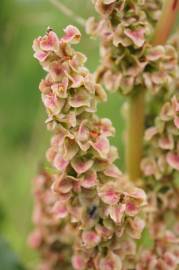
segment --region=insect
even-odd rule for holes
[[[88,208],[88,214],[90,218],[95,218],[97,213],[96,214],[97,210],[97,206],[95,205],[94,205]]]

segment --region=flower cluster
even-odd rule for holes
[[[150,237],[152,241],[151,245],[147,248],[142,248],[138,253],[136,267],[137,270],[153,270],[151,269],[177,270],[179,266],[179,223],[178,219],[179,213],[178,209],[179,203],[178,194],[178,190],[168,189],[165,193],[164,189],[167,187],[163,185],[163,192],[161,188],[158,194],[156,192],[152,192],[148,194],[150,199],[150,209],[148,217],[148,221],[147,226],[150,233]]]
[[[179,144],[178,140],[179,132],[179,98],[176,97],[178,96],[174,96],[162,106],[159,116],[155,120],[156,124],[148,129],[146,131],[145,138],[148,143],[150,143],[149,152],[147,157],[143,159],[141,166],[145,176],[150,177],[154,177],[156,180],[165,178],[172,173],[173,169],[179,171]]]
[[[35,52],[34,56],[38,59],[44,69],[48,73],[45,79],[41,81],[40,86],[43,102],[48,114],[47,126],[54,134],[51,141],[51,145],[47,153],[47,158],[56,170],[52,178],[52,189],[56,198],[52,209],[54,221],[71,224],[75,227],[75,239],[73,247],[72,265],[75,270],[113,270],[126,269],[127,265],[132,263],[137,247],[135,239],[139,239],[145,225],[142,210],[146,203],[146,195],[142,190],[134,186],[121,172],[114,163],[118,156],[116,148],[110,145],[109,138],[115,131],[110,120],[105,118],[101,119],[96,114],[96,102],[106,100],[106,94],[100,85],[96,83],[93,77],[84,66],[87,57],[71,48],[71,44],[79,42],[81,34],[76,27],[68,26],[65,30],[65,35],[60,39],[50,28],[45,36],[35,39],[33,46]]]
[[[41,258],[41,262],[38,268],[40,270],[52,270],[62,268],[68,270],[70,265],[70,257],[72,253],[71,246],[74,238],[75,232],[74,228],[70,224],[66,224],[58,221],[54,219],[53,215],[52,208],[56,199],[56,195],[51,191],[51,187],[52,181],[51,176],[47,172],[43,171],[35,178],[34,185],[34,189],[35,205],[33,216],[33,221],[36,227],[34,231],[30,235],[28,241],[30,246],[34,249],[38,250]]]
[[[179,128],[178,122],[179,110],[179,101],[178,97],[174,95],[174,96],[163,104],[160,111],[159,116],[155,118],[155,125],[147,129],[145,136],[147,147],[146,157],[141,161],[141,168],[143,172],[144,178],[146,178],[145,186],[148,191],[148,195],[150,207],[148,227],[154,242],[152,249],[145,250],[145,251],[140,257],[138,269],[169,269],[174,270],[178,269],[179,263],[179,250],[178,246],[179,242],[178,219],[179,213],[178,182],[177,182],[179,167],[179,146],[178,142]],[[145,268],[146,264],[148,264],[148,268]]]
[[[177,88],[173,91],[168,91],[159,96],[160,101],[154,114],[155,117],[152,116],[152,120],[153,124],[146,130],[145,137],[146,149],[145,156],[141,163],[141,167],[145,180],[146,178],[145,184],[148,194],[150,209],[148,217],[149,220],[147,224],[153,241],[153,247],[143,252],[138,262],[138,269],[167,269],[176,270],[179,266],[179,250],[178,246],[179,242],[178,218],[179,214],[179,202],[178,193],[179,189],[178,185],[179,157],[179,144],[178,140],[179,130],[179,103],[178,90]],[[177,50],[178,52],[179,44],[175,35],[170,41]],[[178,83],[176,79],[176,86]]]
[[[178,269],[179,261],[179,239],[175,236],[179,236],[179,232],[177,227],[178,225],[174,228],[175,230],[176,235],[175,234],[170,231],[167,231],[164,227],[163,229],[163,224],[156,229],[158,229],[157,234],[155,237],[156,240],[153,248],[149,250],[143,250],[140,255],[136,268],[136,270],[151,270],[155,269],[170,270],[174,270]]]
[[[154,31],[153,26],[160,13],[162,2],[153,0],[149,1],[133,1],[129,0],[125,1],[110,0],[112,1],[100,0],[94,0],[93,2],[97,11],[101,15],[101,19],[97,22],[94,18],[90,18],[87,23],[87,32],[100,38],[101,44],[101,65],[96,73],[96,79],[104,84],[107,89],[113,91],[119,90],[125,95],[142,87],[151,90],[154,94],[164,87],[171,87],[171,84],[176,73],[177,56],[174,47],[170,45],[160,46],[151,46],[151,38]]]

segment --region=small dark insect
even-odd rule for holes
[[[98,208],[94,205],[88,208],[88,214],[90,218],[95,218],[97,209]]]

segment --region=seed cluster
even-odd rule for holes
[[[64,29],[64,34],[60,39],[52,29],[48,29],[45,35],[34,40],[33,47],[35,57],[47,73],[46,77],[40,82],[39,88],[44,106],[48,116],[46,122],[47,128],[53,133],[49,149],[46,154],[47,159],[51,165],[51,172],[42,172],[35,180],[35,207],[33,220],[36,228],[29,238],[29,243],[41,253],[42,261],[39,266],[40,270],[72,269],[77,270],[177,270],[179,266],[179,200],[178,196],[179,188],[178,180],[179,176],[179,97],[178,93],[179,79],[178,69],[179,65],[179,40],[177,36],[173,37],[166,45],[152,46],[151,42],[155,27],[163,4],[163,0],[93,0],[94,7],[100,15],[100,20],[90,18],[87,23],[87,32],[100,39],[101,64],[94,77],[84,65],[87,59],[85,55],[75,50],[72,45],[80,42],[81,32],[71,24]],[[143,187],[147,194],[141,189],[135,186],[125,174],[120,171],[115,162],[118,157],[117,149],[110,144],[110,137],[115,134],[115,130],[110,120],[106,118],[100,118],[96,113],[98,103],[106,101],[107,97],[105,92],[100,83],[104,84],[107,89],[113,91],[119,91],[125,95],[131,94],[140,89],[147,89],[146,98],[149,105],[146,111],[146,124],[144,156],[141,163],[142,176],[144,180]],[[148,234],[150,246],[146,246],[141,236],[143,232]]]
[[[146,147],[145,156],[141,164],[146,185],[146,189],[150,203],[150,209],[147,223],[153,242],[152,248],[143,251],[139,265],[139,269],[169,269],[174,270],[178,269],[179,265],[179,196],[178,198],[179,186],[178,182],[179,176],[179,107],[178,84],[178,77],[175,82],[176,86],[174,90],[167,91],[159,95],[160,101],[158,102],[157,117],[153,117],[153,124],[146,130],[145,137],[145,143]],[[179,36],[176,35],[169,40],[178,52],[179,47]],[[179,55],[178,57],[178,64],[179,62]]]
[[[101,0],[94,0],[93,2],[96,9],[100,16],[100,20],[97,20],[93,17],[88,20],[86,29],[88,33],[95,37],[99,37],[100,41],[100,46],[101,64],[96,73],[96,77],[97,81],[102,82],[107,89],[111,91],[115,91],[119,90],[122,94],[127,95],[135,91],[139,88],[148,89],[154,93],[156,93],[164,87],[171,87],[173,79],[176,75],[176,67],[177,57],[175,49],[172,45],[158,46],[152,46],[151,41],[154,31],[154,27],[156,22],[159,17],[162,5],[162,1],[148,0],[139,1],[127,0],[123,1],[115,0],[111,1]]]
[[[100,84],[96,83],[93,77],[84,66],[87,57],[71,48],[71,44],[79,42],[81,34],[77,28],[70,25],[64,30],[65,34],[61,39],[50,29],[43,37],[36,38],[33,45],[34,55],[47,73],[46,78],[42,80],[39,87],[42,94],[42,100],[48,115],[46,122],[48,127],[53,133],[50,147],[47,152],[47,159],[55,169],[52,179],[51,187],[55,197],[51,210],[51,219],[56,221],[55,226],[58,222],[73,230],[69,235],[74,234],[72,264],[74,269],[79,270],[95,269],[108,270],[110,264],[113,270],[124,269],[132,260],[137,249],[136,240],[140,238],[145,225],[142,215],[142,210],[146,203],[146,196],[144,191],[134,186],[114,163],[118,156],[116,148],[110,145],[109,138],[115,131],[110,120],[105,118],[99,118],[96,114],[96,104],[100,101],[106,101],[106,95]]]
[[[51,187],[52,181],[51,176],[47,171],[42,171],[34,180],[34,190],[35,206],[33,214],[33,221],[35,228],[33,232],[29,236],[28,240],[28,244],[34,249],[38,250],[40,255],[42,259],[39,265],[38,270],[47,270],[54,269],[56,270],[62,268],[67,270],[71,269],[71,263],[72,249],[71,247],[74,240],[75,235],[75,231],[72,225],[55,219],[52,212],[52,208],[57,199],[57,195],[51,191]]]

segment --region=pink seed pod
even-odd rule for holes
[[[59,232],[59,242],[63,245],[64,239],[71,243],[71,247],[66,247],[69,252],[74,252],[71,261],[74,268],[78,270],[93,269],[103,267],[107,270],[111,264],[114,270],[122,267],[122,261],[120,256],[115,255],[115,244],[113,247],[113,237],[119,244],[121,238],[135,242],[140,236],[144,227],[144,221],[138,218],[146,204],[146,197],[141,189],[136,188],[114,163],[118,156],[116,148],[110,144],[109,138],[116,132],[110,120],[106,118],[101,118],[96,115],[96,110],[98,102],[106,100],[106,95],[101,85],[96,82],[94,77],[84,65],[86,57],[73,49],[71,45],[79,42],[81,35],[78,29],[70,25],[64,30],[65,34],[60,39],[54,32],[48,31],[44,37],[37,38],[33,46],[35,52],[47,52],[45,59],[38,59],[43,68],[47,72],[47,76],[40,83],[40,89],[43,103],[48,115],[47,128],[51,130],[53,134],[50,147],[47,153],[47,159],[55,170],[51,177],[51,194],[53,194],[53,200],[43,202],[44,206],[49,208],[49,213],[55,232],[57,224],[63,228]],[[103,258],[103,245],[107,239],[109,242],[107,248],[108,255]],[[69,239],[66,233],[66,229],[69,234]],[[75,232],[72,238],[73,231],[75,227]]]

